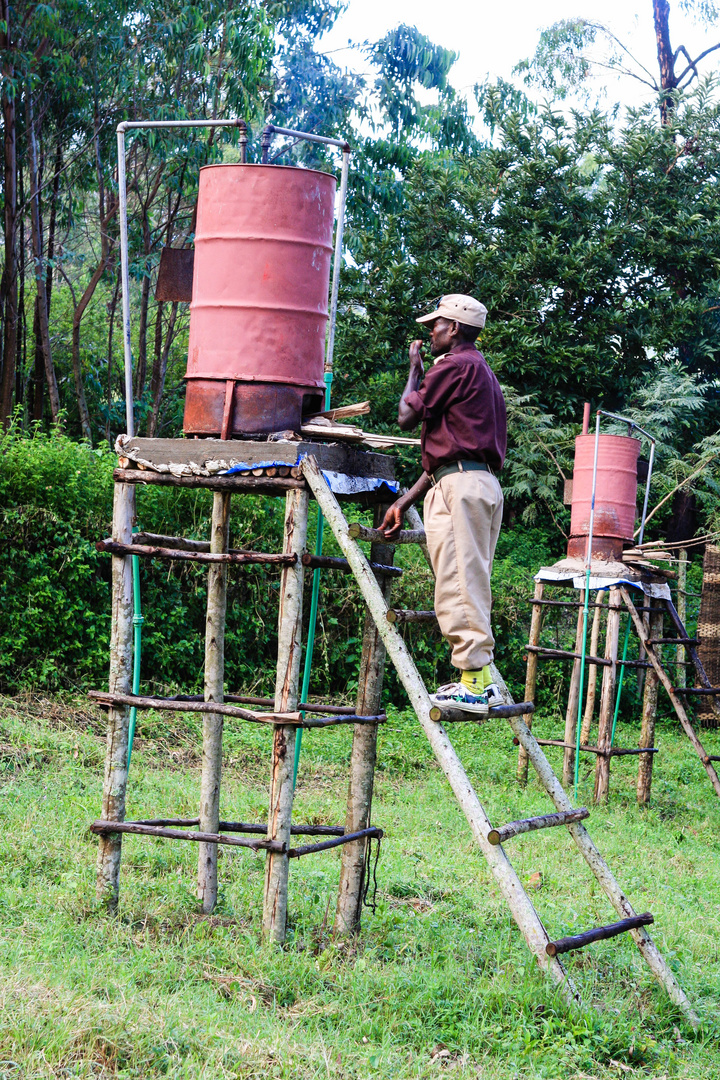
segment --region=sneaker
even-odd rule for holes
[[[453,708],[481,715],[487,715],[489,710],[489,701],[487,691],[476,695],[460,682],[455,682],[440,686],[430,698],[432,703],[440,707]]]
[[[487,699],[489,707],[493,708],[507,703],[506,702],[497,684],[493,683],[487,686],[483,692],[483,694]]]

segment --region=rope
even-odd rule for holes
[[[365,855],[363,861],[363,871],[361,875],[361,894],[364,907],[369,907],[374,916],[378,905],[378,861],[380,857],[380,837],[369,836],[365,848]],[[372,900],[368,900],[368,894],[370,890],[370,863],[372,859],[372,840],[376,840],[375,863],[372,867]]]

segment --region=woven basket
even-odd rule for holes
[[[703,579],[700,612],[697,625],[698,653],[712,686],[720,687],[720,547],[707,544],[705,551],[703,569]],[[696,713],[698,720],[704,728],[720,728],[720,719],[713,710],[709,702],[699,695]]]

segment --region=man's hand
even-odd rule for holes
[[[399,533],[402,527],[404,512],[405,509],[402,498],[391,505],[387,510],[379,529],[386,539],[391,540]]]
[[[423,342],[419,339],[412,342],[409,348],[410,366],[410,376],[416,378],[418,387],[424,377],[424,361],[422,353],[422,348]]]

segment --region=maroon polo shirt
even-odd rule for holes
[[[498,381],[485,359],[473,343],[460,343],[428,370],[418,390],[407,395],[406,402],[422,418],[421,454],[423,469],[430,474],[442,466],[460,460],[473,460],[486,463],[495,471],[499,471],[503,464],[506,452],[507,438],[505,401]]]

